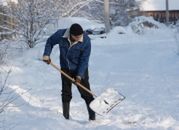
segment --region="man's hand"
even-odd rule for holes
[[[75,83],[80,83],[81,81],[81,77],[80,76],[76,76],[75,79]]]
[[[43,56],[43,61],[48,64],[52,63],[51,62],[51,60],[49,56]]]

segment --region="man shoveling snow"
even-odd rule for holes
[[[88,71],[88,65],[91,49],[91,43],[90,39],[86,33],[85,33],[80,25],[76,23],[77,24],[70,25],[72,26],[68,29],[61,29],[59,30],[51,36],[49,37],[46,43],[44,52],[43,57],[43,61],[50,65],[51,62],[50,55],[52,51],[53,46],[57,44],[59,44],[60,56],[60,62],[61,70],[67,74],[71,77],[74,78],[76,83],[79,83],[83,85],[89,90],[90,90],[89,78]],[[71,89],[72,85],[72,81],[67,78],[63,75],[61,75],[62,85],[62,93],[63,115],[65,119],[69,119],[70,115],[70,102],[72,98],[72,91]],[[89,120],[95,120],[95,113],[89,106],[89,105],[94,99],[93,95],[92,95],[81,88],[77,85],[77,87],[81,95],[81,96],[85,101],[87,108],[89,116]]]
[[[85,100],[89,116],[89,120],[95,120],[95,112],[100,115],[103,115],[109,112],[123,100],[126,98],[121,94],[119,94],[116,90],[111,88],[107,90],[99,96],[96,96],[90,89],[88,70],[88,65],[91,49],[91,44],[90,39],[79,24],[74,24],[69,28],[71,29],[67,29],[59,30],[48,39],[46,44],[43,59],[43,61],[52,66],[56,69],[61,73],[62,83],[62,98],[63,110],[63,114],[66,119],[69,119],[70,115],[69,114],[70,103],[72,96],[71,87],[73,82],[76,85],[80,93],[82,98]],[[60,61],[61,69],[57,66],[51,62],[50,55],[52,49],[55,44],[59,44],[60,52]],[[94,99],[95,96],[95,101]]]

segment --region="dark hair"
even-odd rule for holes
[[[83,34],[83,29],[79,24],[75,23],[76,24],[72,24],[70,28],[70,34],[76,36]]]

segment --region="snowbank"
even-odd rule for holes
[[[71,102],[71,109],[70,113],[72,118],[70,121],[64,120],[62,114],[61,95],[61,82],[59,73],[51,67],[38,60],[42,56],[44,48],[45,41],[37,45],[35,48],[24,51],[17,51],[16,48],[11,48],[10,55],[6,68],[12,68],[12,72],[8,81],[7,85],[15,95],[19,96],[18,100],[14,101],[11,106],[13,106],[4,113],[5,117],[0,115],[1,121],[3,117],[5,120],[3,126],[6,129],[13,127],[14,130],[52,130],[56,129],[75,130],[97,130],[101,129],[106,130],[179,130],[179,96],[178,92],[179,62],[179,58],[176,54],[176,43],[171,29],[155,23],[161,29],[152,29],[141,35],[132,32],[130,27],[124,27],[125,34],[119,34],[120,27],[115,28],[109,33],[105,39],[97,38],[92,40],[92,51],[89,64],[91,89],[98,95],[108,88],[114,88],[127,97],[119,106],[114,109],[106,116],[97,116],[97,120],[94,122],[89,122],[86,107],[84,102],[81,98],[75,86],[73,88],[73,98]],[[53,50],[51,57],[55,64],[59,64],[59,49],[57,45]],[[77,21],[80,21],[84,28],[98,26],[98,24],[90,25],[83,19],[78,18]],[[69,17],[65,23],[59,24],[64,27],[75,21]]]
[[[165,26],[165,25],[156,21],[151,17],[139,16],[141,17],[136,17],[133,22],[129,24],[129,25],[135,33],[142,34],[147,30],[149,29],[153,29],[164,28]]]

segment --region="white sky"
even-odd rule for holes
[[[6,5],[7,3],[7,1],[12,1],[16,3],[17,3],[18,0],[0,0],[0,4]]]
[[[166,0],[148,0],[144,1],[141,7],[141,10],[165,10],[166,9],[166,5],[164,4],[166,4]],[[172,10],[179,10],[179,0],[168,0],[169,2],[169,9]]]

